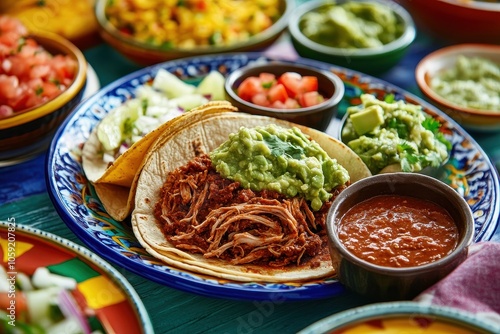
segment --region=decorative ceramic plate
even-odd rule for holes
[[[381,333],[460,333],[464,334],[469,333],[483,334],[498,333],[500,326],[496,323],[483,319],[479,316],[459,309],[444,306],[426,305],[421,302],[398,302],[377,303],[359,307],[332,315],[316,322],[298,332],[298,334],[360,334],[372,332]]]
[[[0,226],[0,258],[9,275],[15,275],[22,273],[31,276],[38,267],[46,267],[50,273],[75,279],[77,283],[76,288],[73,292],[76,301],[82,309],[91,310],[92,316],[102,327],[106,333],[154,333],[153,328],[146,310],[138,295],[128,281],[115,269],[109,264],[89,250],[70,241],[49,233],[28,226],[16,224],[15,221],[1,221]],[[13,255],[12,247],[16,247]]]
[[[134,236],[129,221],[116,222],[107,215],[83,172],[81,164],[81,148],[95,125],[110,111],[131,97],[136,87],[152,79],[160,68],[166,69],[190,83],[197,83],[212,70],[217,70],[224,74],[254,62],[263,62],[273,60],[259,53],[244,53],[181,59],[148,67],[128,75],[108,85],[80,105],[68,118],[54,137],[47,159],[47,177],[50,196],[59,214],[71,230],[94,251],[107,259],[151,280],[185,291],[222,298],[259,300],[277,298],[292,300],[316,299],[337,295],[343,291],[344,287],[333,278],[316,282],[281,284],[267,284],[228,282],[183,271],[165,265],[149,255]],[[426,112],[438,118],[443,124],[443,130],[453,144],[453,151],[441,179],[456,189],[471,206],[476,221],[475,240],[489,240],[498,224],[500,205],[499,183],[497,173],[484,152],[468,134],[446,115],[419,98],[387,83],[360,73],[311,60],[300,59],[294,61],[334,72],[345,82],[346,93],[339,109],[339,115],[344,113],[347,106],[360,103],[359,99],[360,93],[373,93],[379,97],[390,93],[401,99],[422,105]],[[336,119],[326,131],[330,134],[334,134]]]

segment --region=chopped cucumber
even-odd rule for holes
[[[121,143],[126,121],[135,122],[143,112],[143,105],[141,100],[137,99],[133,99],[127,101],[122,105],[111,111],[109,115],[103,118],[97,127],[97,136],[106,151],[110,151],[119,147]]]
[[[224,88],[225,80],[224,76],[218,71],[211,71],[200,83],[196,89],[196,93],[207,96],[209,96],[211,100],[225,100],[225,92]]]
[[[190,94],[188,95],[180,96],[173,99],[171,101],[183,109],[187,111],[199,106],[203,104],[208,102],[208,98],[207,100],[203,95],[199,94]]]
[[[153,88],[157,89],[165,93],[168,98],[173,98],[194,93],[196,89],[195,85],[191,85],[186,83],[173,74],[164,69],[160,69],[157,73],[153,81]]]
[[[26,302],[27,300],[29,318],[31,323],[35,323],[41,325],[42,327],[46,327],[50,326],[54,322],[51,318],[51,310],[53,306],[58,304],[58,296],[62,288],[58,287],[51,287],[43,289],[28,291],[26,293]]]

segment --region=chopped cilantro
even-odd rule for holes
[[[39,86],[35,89],[35,93],[38,97],[39,96],[43,93],[43,90],[44,92],[43,87]]]
[[[148,99],[144,99],[141,101],[142,113],[144,115],[145,115],[148,107]]]
[[[436,120],[432,117],[426,117],[424,121],[423,120],[422,125],[425,129],[429,130],[435,134],[439,131],[440,125],[441,125],[439,121]]]
[[[400,120],[395,118],[391,118],[388,123],[388,127],[396,130],[397,132],[399,137],[403,139],[408,138],[409,134],[409,130],[407,124],[404,123]]]
[[[413,147],[406,142],[397,145],[399,153],[400,151],[401,161],[401,165],[402,171],[406,172],[410,172],[412,171],[412,167],[411,166],[417,163],[422,158],[418,156],[420,155],[415,154],[415,151]]]
[[[271,135],[264,139],[266,143],[271,150],[271,154],[274,156],[278,156],[287,155],[295,159],[301,159],[304,155],[304,149],[301,147],[293,144],[293,143],[282,140],[275,135]]]
[[[390,103],[396,102],[395,101],[395,95],[391,93],[392,94],[387,94],[384,99],[385,102]]]
[[[445,145],[448,151],[450,151],[452,147],[451,143],[445,138],[443,133],[439,131],[441,124],[439,121],[431,117],[426,117],[426,119],[422,122],[422,126],[426,129],[432,132],[435,136],[437,140]]]
[[[17,52],[20,52],[22,49],[26,44],[26,39],[22,37],[18,40],[18,43]]]
[[[134,121],[130,118],[128,118],[124,121],[123,126],[123,135],[127,136],[132,134],[132,132],[134,128]]]
[[[273,82],[271,81],[269,82],[262,83],[262,87],[266,89],[271,88],[273,84]]]

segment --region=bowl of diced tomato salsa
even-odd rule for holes
[[[282,119],[324,131],[328,126],[337,113],[338,105],[344,94],[344,84],[338,76],[330,72],[304,65],[279,61],[272,61],[267,63],[257,65],[253,64],[234,71],[226,78],[225,89],[227,99],[241,111],[253,114],[268,116]]]
[[[0,19],[0,161],[1,165],[47,147],[55,130],[73,108],[81,101],[86,81],[87,63],[81,51],[69,41],[57,35],[49,33],[30,33],[18,19],[3,15]]]

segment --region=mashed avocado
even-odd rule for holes
[[[396,15],[391,8],[382,4],[363,2],[347,2],[342,4],[327,4],[315,11],[309,12],[302,17],[300,24],[301,31],[310,39],[320,44],[333,47],[342,48],[375,48],[390,43],[402,35],[404,30],[403,23],[399,21]]]
[[[310,201],[313,210],[319,210],[324,202],[331,198],[331,190],[338,186],[346,183],[350,179],[347,170],[330,157],[316,142],[309,140],[298,128],[286,129],[272,124],[264,127],[248,128],[243,127],[236,133],[230,134],[229,139],[210,154],[212,163],[218,172],[225,177],[240,182],[242,187],[258,191],[265,189],[276,191],[289,197],[298,196],[303,196]]]
[[[365,163],[373,174],[379,173],[383,168],[393,164],[400,164],[402,172],[417,172],[428,166],[438,167],[447,159],[451,145],[439,130],[440,123],[431,117],[424,114],[420,106],[399,101],[382,101],[369,94],[365,94],[361,96],[362,105],[347,108],[348,117],[342,131],[342,139]],[[376,110],[382,110],[382,122],[375,122],[369,117],[367,124],[371,124],[372,128],[368,130],[363,126],[364,133],[357,133],[351,117],[367,110],[372,110],[373,106],[380,106]]]
[[[489,60],[484,58],[459,56],[454,66],[449,69],[444,71],[432,79],[430,83],[431,88],[439,95],[447,100],[458,105],[471,108],[500,112],[500,66]]]

